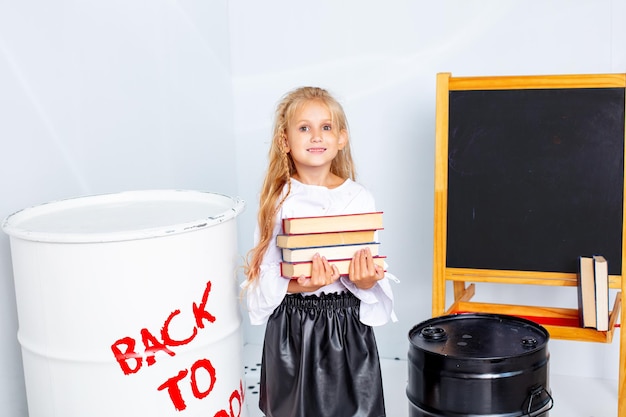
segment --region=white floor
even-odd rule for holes
[[[549,413],[549,417],[617,417],[617,381],[582,378],[550,374],[549,379],[550,387],[554,401],[554,406]],[[408,400],[405,393],[407,382],[408,369],[406,360],[381,359],[387,417],[408,417]],[[244,350],[244,356],[246,375],[246,402],[248,410],[248,417],[264,417],[258,409],[258,386],[260,366],[260,345],[245,345]]]

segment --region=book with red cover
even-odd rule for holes
[[[318,246],[328,246],[350,244],[368,243],[374,241],[376,230],[364,230],[362,231],[336,232],[324,233],[315,233],[291,235],[283,234],[277,236],[276,241],[277,246],[281,248],[298,248]]]
[[[382,212],[370,212],[368,213],[363,213],[328,216],[300,217],[284,218],[282,220],[283,234],[289,234],[323,233],[368,230],[378,230],[383,228]]]
[[[312,262],[308,261],[309,262],[297,262],[293,263],[285,262],[281,262],[280,267],[282,276],[287,278],[296,279],[301,276],[309,277],[311,276]],[[349,268],[351,259],[342,259],[340,260],[329,260],[329,263],[336,265],[341,275],[347,275],[349,272]],[[377,256],[373,257],[374,263],[384,268],[384,262],[385,256]]]

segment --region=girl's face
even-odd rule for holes
[[[287,136],[285,142],[286,150],[290,153],[295,165],[297,172],[301,175],[306,172],[319,174],[329,172],[332,161],[340,150],[344,148],[347,143],[347,133],[333,125],[331,113],[325,104],[318,100],[312,100],[303,104],[289,121],[286,131]]]

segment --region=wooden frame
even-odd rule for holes
[[[626,74],[574,75],[478,77],[452,77],[450,73],[441,73],[437,75],[436,131],[434,246],[432,315],[437,316],[459,312],[477,312],[511,314],[531,318],[541,318],[540,322],[549,332],[551,337],[557,339],[611,343],[616,323],[625,323],[626,313],[621,307],[622,294],[626,289],[626,262],[622,262],[621,275],[610,275],[610,288],[618,290],[609,318],[609,331],[603,332],[580,327],[576,324],[560,325],[564,322],[578,323],[578,310],[561,308],[472,302],[477,283],[523,284],[543,286],[577,286],[577,274],[564,272],[545,272],[510,270],[493,270],[447,267],[448,164],[449,104],[451,91],[472,90],[494,90],[575,88],[626,88]],[[620,350],[618,392],[618,417],[626,417],[626,333],[620,330]],[[623,217],[621,260],[626,261],[626,217]],[[449,280],[453,283],[452,305],[446,307],[446,285]]]

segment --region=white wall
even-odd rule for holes
[[[452,0],[429,1],[397,0],[378,2],[320,0],[316,2],[221,0],[123,0],[86,2],[25,0],[0,3],[0,139],[4,149],[0,180],[0,218],[29,205],[79,195],[149,188],[188,188],[240,195],[249,205],[238,221],[241,254],[251,248],[257,194],[265,167],[273,109],[281,94],[303,84],[326,86],[343,102],[350,121],[359,179],[374,192],[387,225],[381,237],[392,271],[403,281],[396,288],[398,322],[377,329],[382,356],[406,357],[408,329],[430,316],[431,300],[435,73],[451,71],[454,76],[524,74],[626,72],[626,0],[554,0],[550,1]],[[27,416],[20,357],[8,238],[0,235],[0,400],[3,415]],[[617,345],[550,341],[552,372],[617,378]],[[530,288],[516,290],[526,298],[569,303],[573,297]],[[260,344],[263,328],[244,326],[247,341]],[[510,290],[493,285],[480,296],[498,299]]]
[[[405,358],[408,347],[408,333],[411,327],[430,317],[431,299],[433,220],[435,83],[436,72],[451,72],[454,76],[626,72],[626,4],[625,0],[577,1],[566,0],[536,1],[466,0],[365,2],[357,0],[338,2],[330,0],[304,4],[285,0],[231,3],[230,23],[236,135],[238,144],[239,194],[250,203],[240,221],[240,245],[247,250],[251,245],[257,194],[264,171],[274,107],[281,95],[291,88],[306,84],[326,87],[342,101],[348,114],[360,180],[374,192],[379,208],[385,211],[385,228],[380,237],[392,271],[403,281],[396,287],[398,323],[376,328],[382,356]],[[618,378],[618,343],[607,345],[554,340],[550,342],[552,371],[556,373]],[[492,286],[479,287],[476,299],[576,307],[576,293],[564,288],[559,292],[543,287]],[[249,326],[246,333],[249,342],[261,343],[264,328]]]

